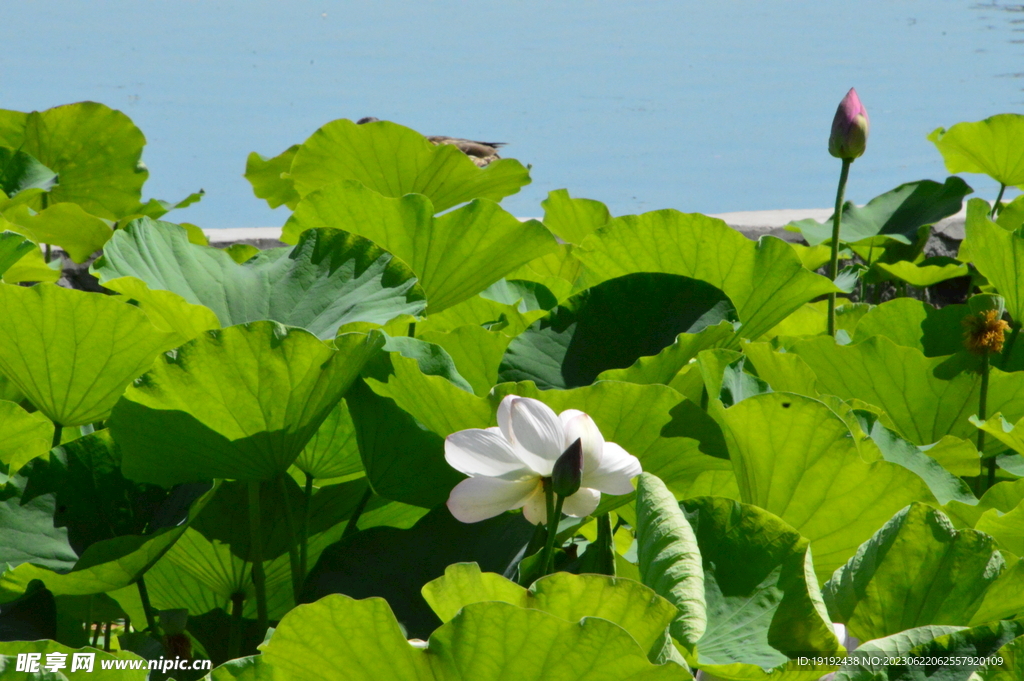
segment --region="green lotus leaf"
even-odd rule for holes
[[[442,436],[425,429],[416,419],[395,405],[394,401],[378,394],[361,382],[356,382],[346,396],[353,422],[362,464],[370,483],[377,494],[392,500],[428,508],[441,504],[447,499],[451,490],[463,477],[444,460],[444,440]]]
[[[586,617],[598,617],[613,622],[627,631],[644,651],[650,650],[676,615],[676,608],[639,582],[603,575],[590,574],[576,575],[560,572],[540,578],[527,589],[495,573],[483,573],[476,563],[461,563],[447,567],[444,575],[423,586],[422,595],[443,623],[450,621],[468,604],[490,601],[501,601],[518,607],[540,610],[571,622],[577,622]]]
[[[979,668],[975,672],[982,681],[1012,681],[1024,677],[1024,636],[1019,636],[1005,644],[992,654],[993,660]]]
[[[872,664],[871,658],[900,657],[909,656],[915,648],[939,637],[967,629],[966,627],[930,625],[911,629],[863,643],[855,650],[849,651],[848,656],[856,660],[843,665],[836,673],[835,681],[878,681],[890,679],[885,665],[881,664],[882,659],[876,659],[877,664]]]
[[[149,217],[153,219],[159,219],[171,211],[184,208],[199,202],[206,193],[201,188],[198,192],[194,192],[182,199],[176,202],[172,202],[156,199],[151,199],[136,208],[133,214],[124,216],[119,220],[120,223],[125,224],[136,218],[143,217]],[[204,245],[209,242],[204,241]]]
[[[550,310],[556,306],[558,302],[553,293],[542,284],[534,281],[503,278],[495,282],[480,293],[481,297],[505,304],[514,305],[522,312],[527,312],[537,310]]]
[[[34,283],[38,282],[53,283],[60,279],[62,262],[60,258],[54,259],[51,263],[47,263],[41,249],[38,245],[34,245],[18,259],[8,266],[2,276],[2,282],[7,284]],[[0,229],[4,229],[4,219],[0,215]],[[17,238],[23,238],[18,233]],[[9,228],[10,223],[6,223]]]
[[[755,343],[745,342],[742,346],[744,355],[749,358],[759,377],[768,383],[774,391],[795,393],[811,397],[817,397],[817,377],[804,360],[794,353],[777,351],[768,343],[759,342]]]
[[[985,589],[995,581],[1004,568],[1004,560],[991,536],[974,530],[956,530],[943,513],[923,504],[915,503],[897,513],[871,537],[843,567],[839,568],[822,589],[832,618],[847,625],[852,636],[865,640],[887,636],[914,627],[934,624],[967,626],[980,605]]]
[[[193,614],[203,614],[215,608],[228,610],[234,594],[243,594],[243,615],[249,618],[256,618],[255,592],[251,574],[252,560],[245,484],[228,484],[227,495],[215,497],[210,508],[146,576],[153,607],[160,609],[186,608]],[[261,485],[261,529],[264,535],[264,569],[267,581],[268,609],[271,619],[279,619],[295,605],[291,585],[292,576],[288,548],[291,538],[282,510],[283,500],[278,485]],[[314,565],[325,548],[339,541],[366,487],[365,480],[320,488],[311,499],[309,534],[307,543],[308,565]],[[291,506],[296,516],[301,508],[301,496],[293,484],[289,492]]]
[[[1008,231],[991,221],[988,216],[988,204],[980,199],[971,199],[968,204],[963,247],[969,251],[969,259],[1004,298],[1007,311],[1016,322],[1024,319],[1024,277],[1018,264],[1024,256],[1024,235]]]
[[[830,281],[805,269],[791,247],[779,238],[765,237],[757,242],[751,241],[722,221],[697,214],[685,214],[670,209],[616,218],[586,238],[574,253],[587,269],[587,284],[593,286],[606,280],[636,272],[652,272],[681,275],[704,281],[722,290],[731,300],[742,324],[738,335],[755,340],[806,302],[836,289]]]
[[[181,296],[171,291],[150,289],[143,281],[134,277],[120,277],[105,283],[106,287],[120,292],[126,299],[134,301],[138,308],[144,311],[156,328],[174,336],[173,345],[180,345],[193,339],[207,331],[221,328],[221,324],[214,312],[206,306],[190,303]]]
[[[0,527],[4,532],[4,540],[0,545],[0,565],[16,566],[31,561],[40,566],[57,571],[70,571],[79,557],[68,543],[67,528],[54,526],[53,519],[57,508],[55,495],[51,494],[35,497],[22,503],[21,498],[26,482],[24,475],[17,475],[5,480],[6,484],[0,495]],[[0,595],[0,600],[11,602],[10,594]]]
[[[636,506],[636,521],[637,551],[641,581],[671,602],[679,611],[670,628],[672,637],[692,653],[697,643],[707,631],[708,613],[705,598],[704,572],[696,535],[671,492],[658,477],[646,472],[638,479]]]
[[[443,377],[461,389],[469,393],[473,393],[473,389],[469,384],[459,373],[451,356],[441,347],[416,338],[405,336],[387,336],[383,350],[388,353],[392,353],[405,357],[415,359],[421,372],[426,375]],[[377,362],[366,370],[366,374],[378,377],[378,372],[382,371],[384,376],[390,372],[388,365],[390,356],[380,355]]]
[[[979,375],[965,370],[960,356],[927,358],[918,349],[899,346],[884,336],[874,336],[854,345],[839,346],[830,338],[818,338],[798,341],[792,348],[816,373],[820,391],[846,400],[859,399],[884,410],[902,436],[919,446],[934,443],[946,435],[967,439],[976,435],[969,417],[977,412],[981,379]],[[993,368],[990,372],[988,409],[991,413],[1000,412],[1013,419],[1024,417],[1024,373],[1005,373]],[[986,452],[993,454],[1005,448],[996,439],[986,444]]]
[[[382,333],[339,335],[333,348],[306,331],[268,322],[255,322],[210,332],[158,358],[149,371],[128,389],[111,414],[110,427],[123,452],[122,466],[127,478],[164,485],[215,478],[266,481],[287,470],[343,395],[365,363],[383,344]]]
[[[975,523],[974,528],[995,538],[998,542],[1001,548],[1018,556],[1024,555],[1024,502],[1004,513],[996,509],[985,510]]]
[[[941,505],[954,500],[970,505],[978,504],[977,500],[965,482],[951,472],[945,469],[941,463],[930,455],[931,448],[920,447],[909,442],[884,425],[878,415],[862,410],[854,412],[862,430],[877,448],[883,460],[900,465],[918,475]],[[962,458],[971,457],[972,461],[978,462],[977,449],[969,442],[946,436],[942,441],[943,448],[957,448]]]
[[[132,670],[129,661],[140,661],[144,659],[128,650],[119,650],[115,652],[107,652],[94,647],[73,648],[51,640],[38,641],[10,641],[0,642],[0,679],[7,680],[39,679],[41,681],[55,681],[59,680],[74,681],[145,681],[149,674],[144,661],[142,669]],[[39,664],[41,673],[37,676],[15,671],[15,660],[19,653],[41,653]],[[71,672],[75,653],[86,653],[94,657],[91,669],[79,669]],[[57,672],[46,672],[45,667],[48,660],[47,655],[57,653],[64,666]],[[128,663],[124,669],[103,669],[103,662],[124,661]]]
[[[108,223],[98,217],[91,215],[78,205],[73,203],[57,203],[35,214],[30,214],[28,208],[23,206],[5,213],[5,218],[13,225],[12,229],[24,235],[37,243],[53,244],[60,247],[77,263],[85,262],[92,254],[104,246],[114,233]]]
[[[707,673],[725,678],[764,678],[769,666],[776,667],[768,678],[779,672],[793,671],[794,661],[789,659],[809,650],[828,653],[839,649],[839,643],[832,631],[814,576],[810,550],[805,539],[778,518],[755,507],[716,497],[698,497],[680,503],[696,535],[704,568],[705,599],[708,615],[707,629],[697,644],[696,664]],[[822,673],[797,667],[796,677],[815,678]]]
[[[944,184],[929,180],[924,180],[903,184],[871,200],[864,207],[859,207],[850,202],[844,204],[840,229],[840,241],[851,243],[882,236],[901,243],[910,244],[917,240],[919,227],[932,224],[960,211],[964,197],[973,191],[961,178],[953,176],[946,179]],[[800,232],[810,246],[832,241],[832,218],[823,223],[810,219],[792,223],[787,229]]]
[[[1003,621],[989,623],[939,636],[932,640],[917,646],[910,653],[916,657],[925,658],[945,658],[941,664],[928,666],[936,672],[932,678],[973,679],[972,672],[980,665],[964,664],[963,660],[956,660],[957,657],[987,658],[991,660],[1003,646],[1019,638],[1024,632],[1024,624],[1019,621]],[[910,665],[909,668],[897,669],[890,678],[906,678],[911,673],[921,673],[921,665]]]
[[[301,198],[296,191],[294,182],[290,176],[286,178],[281,176],[289,172],[300,145],[295,144],[274,157],[269,159],[255,152],[251,152],[247,159],[245,177],[252,185],[255,196],[265,200],[272,209],[284,205],[293,210]]]
[[[261,655],[254,655],[231,660],[213,669],[202,681],[273,681],[276,677],[272,668],[265,663]]]
[[[988,489],[975,504],[969,504],[954,500],[943,505],[943,510],[957,527],[974,528],[978,521],[985,512],[994,509],[998,511],[997,516],[1014,510],[1024,499],[1024,479],[1018,479],[1011,482],[1007,481],[998,482]],[[974,475],[978,475],[980,471],[977,465],[974,471]]]
[[[91,215],[114,220],[136,211],[140,204],[141,188],[148,176],[148,171],[140,159],[146,138],[125,114],[94,102],[81,102],[26,114],[7,110],[0,110],[0,145],[20,150],[30,155],[59,175],[59,184],[49,192],[50,203],[75,203]]]
[[[825,244],[819,244],[815,246],[809,246],[790,242],[790,245],[797,254],[805,268],[811,271],[815,271],[830,261],[831,255],[831,249],[829,245]],[[850,252],[845,249],[839,255],[840,260],[850,258]]]
[[[644,384],[657,383],[670,384],[680,371],[684,368],[703,350],[720,346],[730,342],[734,333],[733,324],[727,320],[708,326],[696,333],[682,333],[677,336],[674,342],[652,356],[642,356],[626,369],[611,369],[601,372],[598,376],[598,380],[613,380]]]
[[[93,541],[78,556],[68,543],[72,537],[67,532],[54,536],[53,529],[41,536],[26,537],[23,541],[24,553],[21,564],[0,574],[0,601],[7,602],[25,592],[33,580],[39,580],[55,595],[85,595],[109,592],[133,584],[165,554],[188,528],[189,524],[200,512],[213,493],[204,489],[183,487],[171,493],[160,506],[165,516],[156,516],[148,529],[150,534],[123,534]],[[52,509],[58,494],[52,492],[32,500]],[[60,565],[54,562],[55,548],[60,559]],[[54,515],[51,511],[49,522],[52,528]],[[68,557],[78,557],[71,566]]]
[[[948,129],[938,127],[928,137],[936,146],[944,158],[947,171],[951,173],[967,172],[985,174],[1005,185],[1012,186],[1024,184],[1024,155],[1020,152],[1024,138],[1024,116],[1017,114],[999,114],[980,121],[959,123]]]
[[[0,283],[0,317],[6,321],[0,327],[0,368],[39,411],[61,426],[77,426],[105,419],[127,385],[146,370],[158,353],[171,347],[172,335],[159,331],[141,310],[103,295],[62,288],[51,284],[41,284],[28,288]]]
[[[47,191],[57,184],[57,174],[27,153],[7,147],[0,146],[0,191],[8,197],[13,196],[27,189],[39,189]]]
[[[886,337],[898,345],[917,349],[926,357],[936,357],[954,354],[964,349],[962,320],[970,313],[967,305],[950,305],[937,309],[927,303],[910,298],[898,298],[873,307],[863,316],[852,334],[852,343],[858,343],[876,335]]]
[[[737,351],[723,348],[717,348],[702,351],[698,354],[696,363],[701,374],[708,394],[721,401],[725,407],[729,407],[749,397],[773,391],[764,380],[744,370],[747,358]]]
[[[374,527],[345,537],[325,550],[307,578],[302,601],[311,602],[333,593],[342,593],[356,598],[381,597],[388,601],[410,637],[426,638],[441,622],[421,593],[425,584],[445,574],[446,567],[454,563],[475,562],[486,572],[515,575],[519,561],[536,529],[519,514],[505,514],[476,523],[465,524],[456,520],[445,506],[441,505],[420,518],[412,528]]]
[[[20,234],[9,231],[0,232],[0,275],[4,274],[9,269],[25,256],[29,252],[33,250],[35,246],[32,242],[26,239]]]
[[[873,266],[885,274],[886,278],[904,282],[912,286],[924,288],[951,279],[965,276],[969,274],[967,265],[953,259],[945,257],[927,258],[918,265],[904,260],[893,263],[875,263]]]
[[[390,358],[392,373],[386,377],[386,382],[374,377],[367,377],[366,383],[376,394],[393,400],[398,407],[414,418],[428,430],[443,438],[454,432],[470,428],[485,428],[496,424],[495,411],[486,398],[480,398],[458,387],[442,376],[425,375],[415,359],[392,354]]]
[[[760,340],[767,340],[777,337],[781,338],[822,335],[827,333],[827,300],[822,300],[815,303],[808,303],[801,306],[763,335]],[[871,306],[865,303],[842,303],[839,298],[836,309],[836,329],[852,333],[859,321]]]
[[[497,331],[510,338],[519,335],[534,322],[547,314],[546,310],[536,310],[525,312],[520,312],[517,305],[509,305],[486,299],[477,295],[442,311],[431,315],[424,321],[416,322],[416,333],[439,332],[451,331],[462,326],[481,326],[488,330]]]
[[[22,470],[27,482],[20,500],[25,503],[37,497],[50,494],[55,495],[56,509],[53,514],[54,527],[66,528],[68,542],[79,556],[96,542],[128,535],[143,535],[162,525],[161,515],[182,499],[188,502],[201,492],[184,490],[173,493],[155,486],[138,484],[124,479],[120,470],[121,455],[108,430],[104,429],[73,440],[53,449],[45,459],[37,459]]]
[[[0,399],[0,462],[6,465],[8,474],[13,475],[25,464],[34,458],[46,456],[50,450],[53,438],[53,424],[40,413],[29,413],[13,402]]]
[[[432,216],[438,209],[427,197],[416,194],[391,199],[354,182],[343,182],[322,189],[304,198],[283,228],[282,240],[294,243],[305,230],[326,227],[344,230],[371,240],[408,264],[415,273],[427,296],[429,313],[433,314],[472,297],[517,268],[556,249],[558,243],[538,221],[521,222],[491,201],[478,200],[441,216]]]
[[[331,411],[297,458],[294,465],[302,471],[316,479],[336,478],[360,472],[363,468],[357,443],[354,424],[346,402],[343,398]]]
[[[316,190],[341,181],[355,181],[385,196],[395,198],[414,193],[428,196],[436,214],[473,199],[481,198],[497,201],[518,191],[530,181],[528,170],[514,159],[498,160],[480,169],[454,145],[435,146],[419,133],[400,125],[385,121],[362,125],[341,118],[323,126],[302,144],[296,153],[288,176],[294,183],[295,190],[303,198]]]
[[[734,314],[731,303],[719,289],[699,280],[667,274],[639,273],[610,280],[574,296],[512,340],[499,367],[499,381],[534,381],[542,388],[570,388],[591,384],[603,370],[630,368],[640,357],[655,355],[674,342],[679,333],[693,334],[732,318]]]
[[[549,289],[560,303],[571,295],[582,271],[582,264],[573,254],[574,247],[569,244],[560,244],[557,250],[546,254],[529,262],[507,275],[507,279],[514,280],[534,281],[542,284]]]
[[[568,191],[564,189],[550,191],[548,196],[541,204],[545,211],[543,222],[550,231],[566,242],[577,245],[587,236],[606,224],[612,219],[608,208],[601,202],[589,199],[577,198],[570,198]]]
[[[856,552],[857,548],[899,509],[914,501],[933,501],[934,497],[920,478],[904,467],[885,461],[865,462],[846,423],[823,402],[790,393],[769,393],[748,398],[728,409],[714,408],[710,412],[722,424],[743,502],[761,507],[783,519],[809,540],[814,551],[816,575],[822,582]]]
[[[189,529],[170,552],[147,573],[146,578],[152,603],[157,609],[187,608],[191,615],[230,612],[232,596],[240,593],[243,597],[243,615],[255,621],[256,608],[249,556],[239,557],[239,551],[248,551],[248,544],[235,546],[216,539],[209,539],[199,530]],[[307,545],[309,565],[314,565],[325,548],[339,540],[355,507],[367,488],[365,480],[356,481],[323,487],[314,494],[311,506],[311,532]],[[290,562],[286,552],[263,561],[267,580],[268,607],[272,619],[278,619],[296,605],[292,596]],[[208,532],[215,523],[220,534],[244,540],[248,525],[242,513],[236,513],[226,522],[224,515],[206,523]],[[359,528],[377,527],[372,517],[387,521],[379,511],[387,508],[378,497],[369,502],[359,520]],[[282,519],[272,517],[278,509],[271,509],[269,514],[263,508],[263,525],[279,535],[282,531]],[[259,632],[257,642],[263,639],[263,632]]]
[[[309,330],[323,340],[334,336],[339,326],[352,322],[384,323],[402,314],[417,314],[424,309],[424,295],[411,271],[394,257],[361,237],[335,230],[316,230],[305,233],[297,246],[269,249],[240,265],[222,251],[189,243],[185,231],[178,226],[143,218],[118,231],[92,269],[104,285],[116,289],[121,277],[134,277],[146,282],[149,288],[174,292],[192,304],[204,305],[214,311],[223,327],[266,319]]]
[[[458,327],[450,331],[432,331],[428,330],[418,334],[419,338],[442,348],[451,356],[458,371],[472,387],[474,393],[479,396],[485,396],[498,381],[499,366],[511,338],[498,331],[490,331],[481,326],[466,325]]]
[[[243,264],[261,252],[259,248],[250,244],[244,243],[236,243],[224,248],[224,252],[228,253],[237,264]]]
[[[421,591],[423,597],[442,623],[447,622],[454,618],[464,606],[473,603],[492,601],[498,601],[521,607],[528,607],[535,595],[528,589],[494,572],[482,572],[478,564],[462,562],[450,565],[445,569],[444,575],[425,584]],[[534,608],[546,610],[539,602]],[[561,617],[576,622],[579,618]]]
[[[524,681],[679,681],[691,678],[686,668],[673,664],[656,666],[647,661],[646,655],[626,631],[605,619],[588,618],[579,623],[569,622],[542,611],[520,608],[501,602],[477,603],[466,606],[460,614],[432,634],[426,651],[410,646],[385,601],[378,599],[355,600],[335,594],[314,604],[301,606],[284,618],[268,642],[262,646],[264,659],[279,673],[297,681],[304,679],[359,681],[455,681],[461,679],[488,681],[513,678]]]

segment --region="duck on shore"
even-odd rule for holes
[[[483,167],[500,158],[497,152],[498,148],[506,144],[502,142],[483,142],[445,136],[427,136],[428,140],[436,146],[448,144],[455,146],[466,155],[479,167]],[[380,121],[374,117],[363,117],[356,122],[361,125]]]

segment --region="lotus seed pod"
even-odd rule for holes
[[[829,142],[829,153],[834,157],[851,160],[856,159],[864,153],[869,130],[869,120],[868,115],[855,90],[851,88],[841,102],[834,117]]]

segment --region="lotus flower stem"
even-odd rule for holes
[[[849,173],[849,169],[853,159],[849,158],[843,158],[840,178],[837,190],[833,223],[829,275],[832,280],[836,280],[838,273],[839,240],[843,202]],[[835,337],[835,320],[836,294],[834,291],[828,294],[828,334]]]
[[[309,524],[311,509],[311,503],[313,491],[313,475],[307,472],[305,476],[304,499],[302,520],[300,529],[299,548],[300,555],[299,556],[300,572],[303,576],[303,581],[307,572],[308,560],[308,546]]]
[[[88,596],[85,624],[85,629],[87,640],[91,629],[92,629],[92,623],[94,600],[94,595]],[[92,646],[95,647],[95,642]]]
[[[551,481],[547,479],[543,482],[547,512],[547,538],[541,558],[542,571],[541,576],[550,574],[553,561],[553,555],[559,521],[561,516],[564,498],[556,495],[553,491]]]
[[[297,604],[304,580],[304,575],[300,567],[299,540],[295,525],[290,502],[288,496],[288,487],[284,474],[280,474],[279,479],[282,497],[282,504],[287,529],[289,536],[289,558],[292,580],[293,598]]]
[[[363,511],[373,495],[373,489],[368,485],[364,494],[353,511],[343,532],[342,538],[348,537],[358,531],[357,523]]]
[[[993,205],[990,215],[990,219],[994,220],[1000,209],[1000,204],[1006,188],[1005,184],[1001,183],[999,191],[995,202]]]
[[[981,377],[981,382],[979,402],[978,418],[982,421],[986,420],[987,404],[987,395],[989,383],[989,353],[985,352],[982,356]],[[985,431],[979,427],[977,437],[977,447],[979,454],[984,461]],[[986,489],[994,484],[995,470],[995,458],[988,459],[988,479]],[[980,496],[986,490],[982,489],[981,477],[980,471],[976,487],[977,496]]]
[[[257,608],[257,625],[261,636],[266,632],[268,625],[268,613],[266,589],[266,579],[263,562],[263,554],[260,501],[260,481],[248,481],[248,488],[250,539],[250,555],[253,565],[252,572]]]
[[[239,657],[241,653],[242,630],[244,603],[244,594],[237,592],[231,595],[232,609],[229,633],[228,654],[229,659],[234,659]]]
[[[145,583],[144,576],[140,576],[136,583],[140,598],[141,603],[146,617],[147,627],[151,634],[158,637],[161,635],[156,619],[155,612],[151,604],[147,588]]]
[[[52,442],[51,449],[59,446],[61,442],[62,434],[62,425],[55,422],[54,425],[54,432]]]

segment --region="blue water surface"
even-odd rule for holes
[[[849,87],[855,86],[872,117],[868,151],[853,167],[847,198],[862,203],[902,182],[946,176],[941,157],[925,136],[937,127],[1022,109],[1024,6],[959,0],[717,0],[709,1],[569,0],[310,2],[150,0],[9,0],[0,10],[4,36],[0,53],[0,108],[28,111],[81,100],[99,101],[128,113],[148,137],[146,198],[178,199],[202,187],[208,193],[201,203],[172,216],[210,228],[281,225],[288,215],[256,199],[242,173],[250,150],[271,156],[304,139],[329,120],[370,115],[399,122],[422,132],[509,143],[503,154],[532,165],[532,183],[503,204],[518,216],[542,215],[540,203],[552,188],[604,201],[616,215],[669,207],[704,212],[831,206],[840,163],[827,154],[827,137],[836,106]],[[980,195],[991,200],[997,187],[985,177],[965,176]]]

